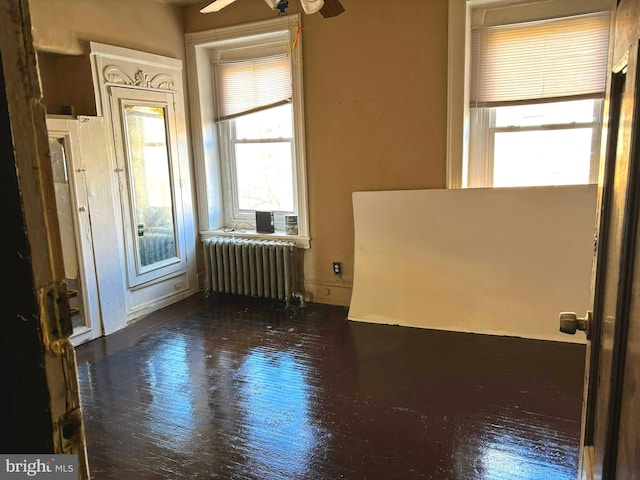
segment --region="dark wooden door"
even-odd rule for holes
[[[625,479],[640,478],[640,393],[637,389],[640,378],[640,258],[639,234],[640,172],[639,149],[639,97],[640,82],[638,67],[640,32],[640,0],[619,0],[616,9],[615,22],[611,37],[611,59],[605,106],[605,128],[603,133],[602,164],[599,179],[597,238],[593,280],[593,318],[587,351],[587,367],[580,470],[581,479]]]

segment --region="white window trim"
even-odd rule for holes
[[[448,35],[447,128],[446,164],[447,172],[447,189],[467,188],[467,168],[469,156],[469,119],[470,115],[469,102],[470,68],[470,41],[471,9],[480,6],[505,6],[509,4],[524,4],[523,0],[515,0],[511,2],[500,0],[449,0]],[[615,0],[565,0],[562,6],[575,14],[597,11],[603,8],[613,8]]]
[[[304,121],[303,84],[302,79],[302,41],[300,37],[296,47],[291,53],[292,57],[294,136],[295,140],[294,191],[297,195],[298,235],[288,235],[283,232],[277,232],[273,234],[260,234],[251,229],[239,229],[230,233],[225,224],[223,186],[226,182],[219,158],[217,126],[213,120],[215,116],[213,79],[211,73],[211,50],[234,42],[239,38],[253,37],[267,41],[285,30],[295,29],[297,23],[302,23],[300,14],[291,14],[284,17],[246,24],[187,34],[185,36],[187,52],[187,71],[191,116],[191,125],[194,163],[198,201],[199,221],[201,240],[216,235],[277,239],[281,238],[296,242],[299,247],[310,248],[310,241],[306,171]]]

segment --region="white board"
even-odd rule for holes
[[[582,316],[589,307],[597,186],[573,186],[516,188],[355,192],[353,198],[355,233],[355,257],[353,290],[348,318],[352,320],[436,329],[583,343],[585,339],[581,332],[574,336],[561,334],[558,329],[558,312],[574,311]]]

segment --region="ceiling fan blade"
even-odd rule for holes
[[[301,4],[302,9],[304,10],[305,14],[309,15],[318,12],[324,5],[324,0],[299,0]]]
[[[320,9],[319,13],[325,18],[334,17],[339,15],[345,11],[343,6],[339,0],[324,0],[324,6]]]
[[[230,4],[234,2],[236,0],[214,0],[213,2],[206,6],[201,9],[200,12],[201,13],[205,14],[206,13],[216,12],[220,10]]]

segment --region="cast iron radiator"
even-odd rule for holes
[[[288,306],[293,298],[298,296],[298,255],[295,242],[219,237],[213,237],[203,241],[206,275],[205,294],[218,293],[234,294],[285,301]]]

